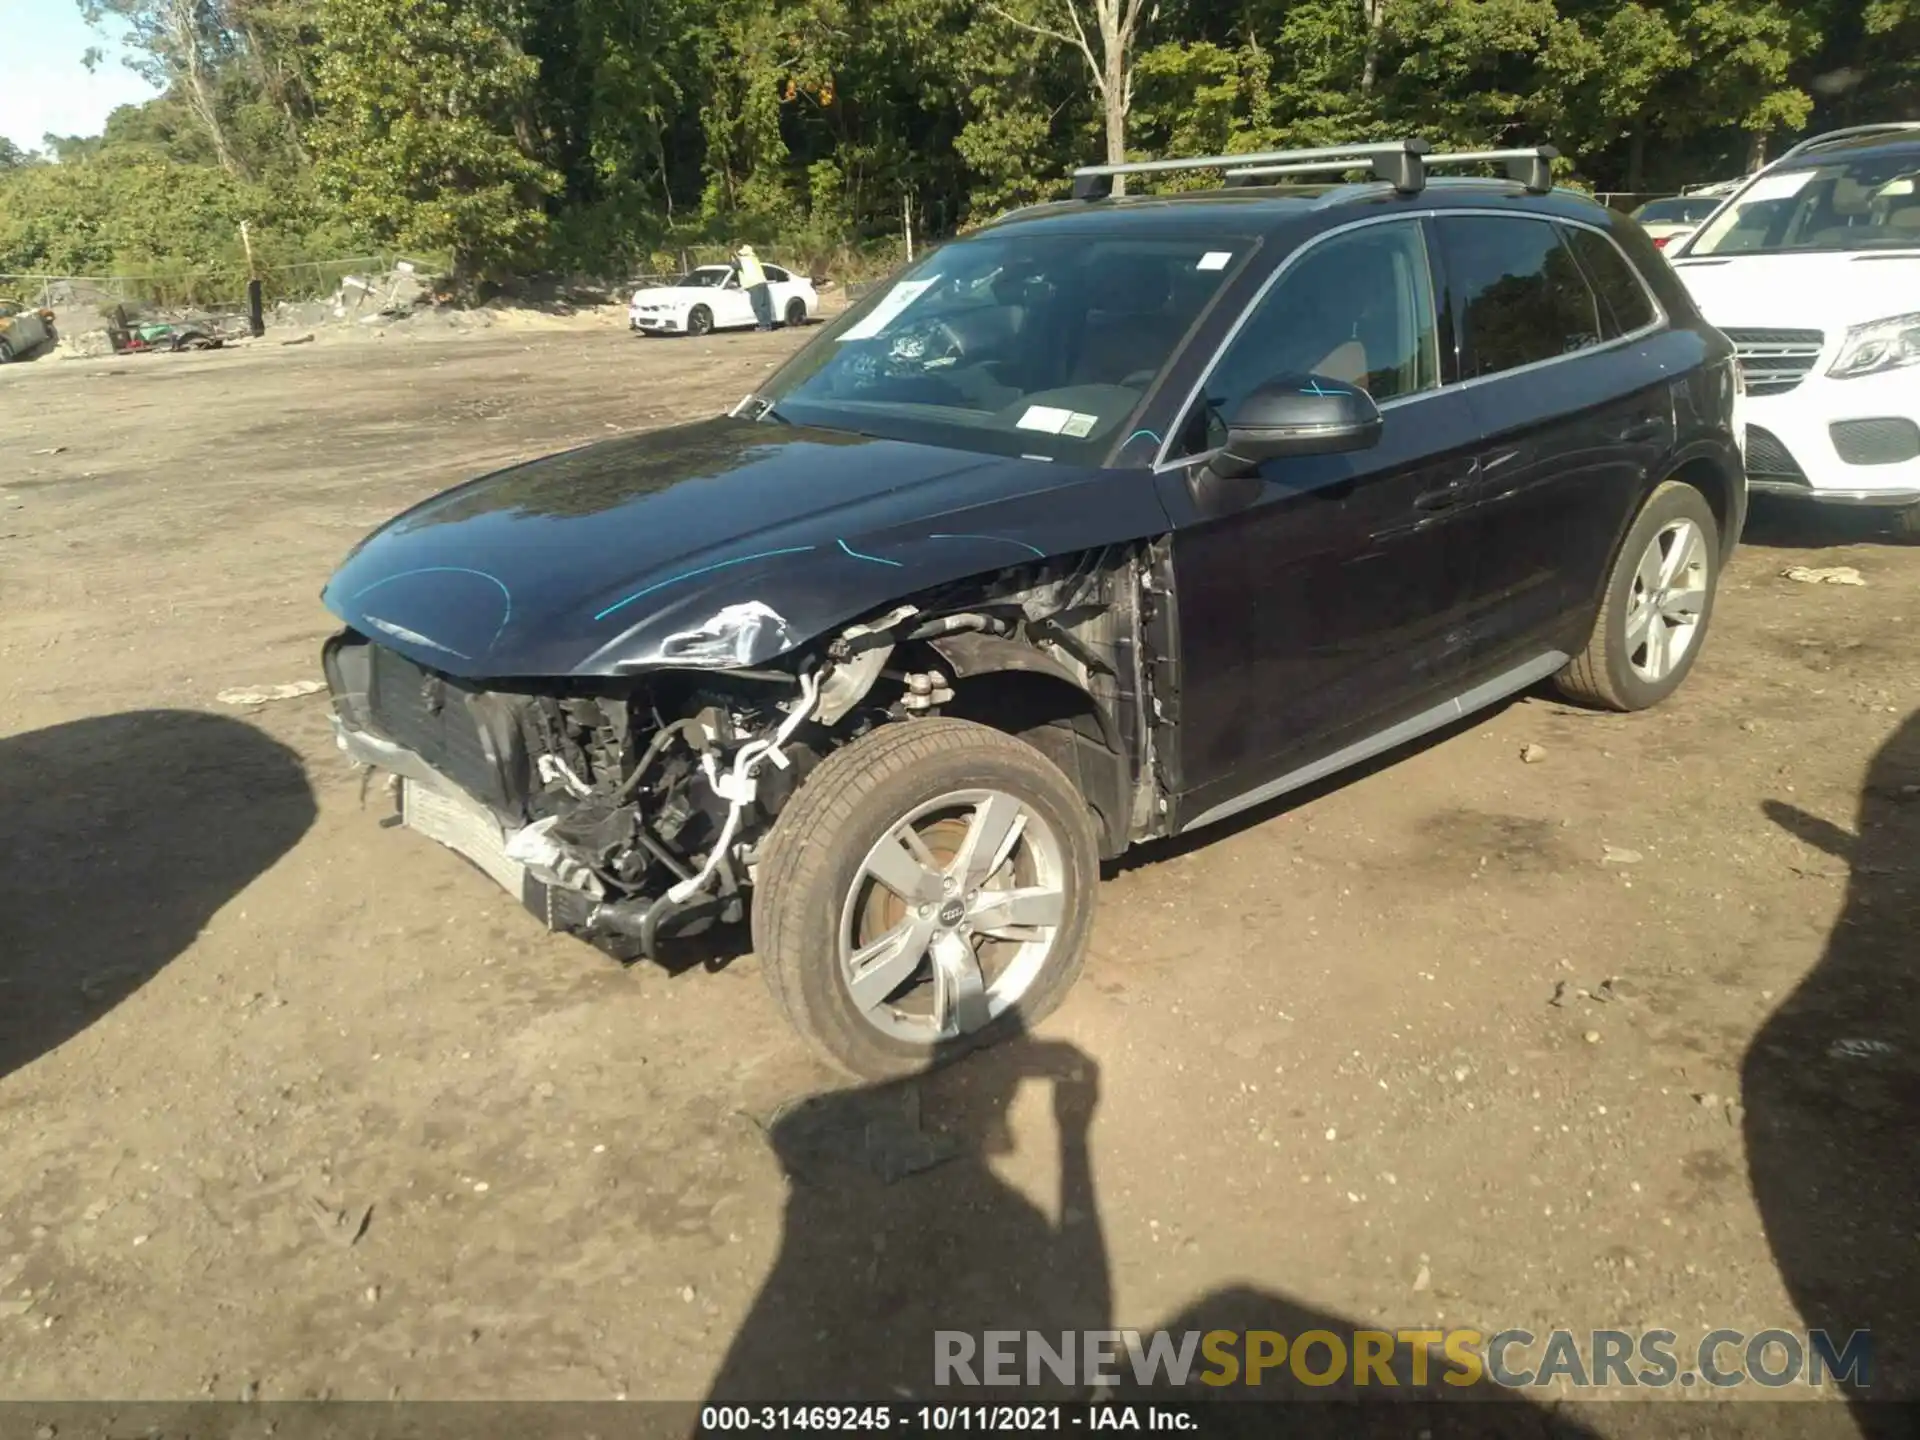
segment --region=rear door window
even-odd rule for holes
[[[1477,216],[1443,216],[1436,221],[1458,341],[1461,378],[1481,378],[1571,354],[1600,343],[1605,333],[1601,305],[1556,226],[1543,218]]]

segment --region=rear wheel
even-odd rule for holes
[[[796,297],[789,301],[785,310],[784,322],[787,327],[797,328],[806,324],[807,310],[804,300]]]
[[[1086,805],[1063,774],[1031,746],[998,731],[959,720],[933,719],[886,726],[834,753],[816,769],[782,811],[761,854],[753,911],[754,940],[772,996],[797,1030],[823,1057],[858,1076],[877,1079],[921,1072],[1020,1032],[1057,1007],[1081,971],[1098,877],[1096,838]]]
[[[1653,492],[1633,525],[1616,562],[1587,648],[1556,677],[1559,688],[1572,699],[1622,712],[1646,709],[1665,699],[1682,683],[1697,657],[1710,622],[1719,572],[1720,545],[1717,523],[1705,496],[1689,484],[1669,479]]]
[[[692,336],[705,336],[713,330],[713,318],[711,310],[703,305],[696,305],[689,313],[687,323],[687,333]]]

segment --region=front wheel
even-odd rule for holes
[[[703,305],[696,305],[689,313],[687,321],[687,333],[691,336],[705,336],[713,330],[713,316],[711,310]]]
[[[4,338],[0,338],[0,364],[10,363],[15,357],[15,352],[10,342]]]
[[[1098,878],[1096,837],[1086,804],[1065,776],[1037,750],[997,730],[950,718],[886,725],[827,757],[783,809],[761,852],[752,919],[754,940],[773,999],[802,1036],[830,1062],[862,1078],[883,1079],[921,1072],[1018,1033],[1057,1007],[1079,974],[1087,945]]]
[[[1895,511],[1892,517],[1892,531],[1898,538],[1910,542],[1920,543],[1920,504]]]
[[[1592,634],[1584,651],[1557,675],[1557,686],[1571,699],[1618,711],[1638,711],[1660,703],[1679,687],[1698,656],[1711,618],[1719,571],[1720,546],[1717,521],[1704,495],[1690,484],[1670,479],[1657,487],[1640,512],[1619,553]]]

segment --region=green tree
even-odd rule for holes
[[[90,23],[98,24],[111,16],[125,25],[133,51],[129,63],[140,75],[179,98],[203,131],[221,168],[234,175],[245,175],[248,166],[228,131],[219,102],[219,71],[232,59],[234,40],[218,0],[81,0],[81,9]]]
[[[1225,153],[1406,135],[1467,147],[1552,140],[1581,184],[1640,190],[1728,176],[1806,128],[1920,114],[1920,0],[74,0],[83,12],[129,32],[137,68],[161,89],[152,102],[115,111],[100,136],[48,138],[57,166],[0,153],[0,268],[129,266],[232,274],[235,226],[245,219],[267,264],[371,243],[448,256],[464,280],[553,269],[613,272],[666,252],[749,238],[797,264],[896,259],[903,228],[932,239],[1016,205],[1060,195],[1072,166],[1094,155]],[[1207,175],[1155,176],[1156,189],[1213,183]]]
[[[1145,0],[1022,0],[1024,13],[990,2],[987,8],[1012,26],[1066,47],[1084,62],[1090,86],[1101,110],[1107,164],[1125,162],[1127,124],[1133,101],[1135,80],[1134,45],[1144,25],[1158,12],[1146,10]],[[1117,177],[1114,192],[1125,194],[1124,177]]]
[[[314,86],[320,112],[310,134],[321,187],[370,239],[406,248],[450,253],[454,277],[462,282],[498,276],[535,254],[547,230],[546,199],[560,188],[560,178],[533,156],[532,118],[539,63],[520,47],[514,7],[506,0],[321,0],[317,30],[321,41]]]

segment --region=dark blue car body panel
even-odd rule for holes
[[[932,585],[1046,556],[1157,533],[1168,526],[1149,474],[980,455],[741,419],[716,419],[654,433],[612,440],[484,476],[408,511],[363,543],[330,580],[324,600],[345,621],[422,664],[465,679],[632,674],[665,636],[691,628],[728,605],[756,600],[781,616],[797,642]]]

